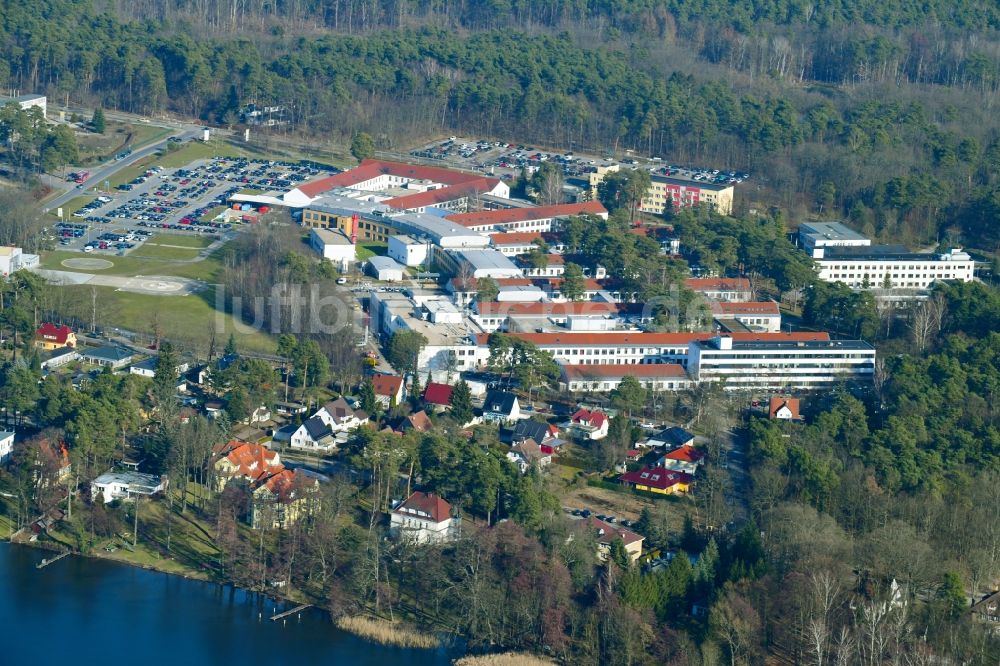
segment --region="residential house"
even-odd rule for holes
[[[67,481],[72,471],[72,467],[68,449],[63,441],[55,443],[46,438],[37,441],[38,455],[37,465],[54,471],[54,480],[59,483]]]
[[[281,471],[268,477],[253,490],[251,507],[250,524],[255,530],[267,525],[276,529],[283,529],[309,515],[318,501],[319,484],[320,476],[302,469],[282,469]]]
[[[204,404],[204,410],[207,417],[214,419],[218,418],[225,408],[222,402],[218,400],[207,400]]]
[[[593,530],[596,534],[597,542],[597,556],[599,560],[606,561],[610,555],[611,544],[615,541],[620,539],[623,543],[626,552],[633,563],[641,557],[643,537],[625,528],[603,521],[592,516],[584,519],[583,524],[586,528]]]
[[[484,421],[500,423],[510,423],[521,419],[521,412],[519,403],[517,398],[513,393],[502,391],[492,391],[488,393],[483,405],[483,417]]]
[[[501,433],[501,439],[512,444],[532,439],[540,445],[548,444],[557,438],[560,432],[558,427],[541,421],[537,421],[533,419],[523,419],[516,422],[512,428],[506,429]]]
[[[452,517],[452,509],[449,503],[435,494],[417,491],[411,494],[408,498],[393,509],[390,516],[390,531],[393,536],[419,544],[447,542],[456,538],[460,527],[460,517]]]
[[[95,498],[100,494],[105,504],[118,500],[128,501],[140,496],[151,496],[164,490],[167,486],[168,481],[166,477],[130,471],[116,471],[110,470],[91,481],[91,497]]]
[[[689,492],[693,477],[682,472],[675,472],[659,467],[644,467],[640,470],[624,473],[618,478],[624,485],[634,487],[636,490],[665,495]]]
[[[445,411],[451,407],[451,397],[453,390],[453,386],[439,383],[429,382],[426,387],[424,392],[423,399],[425,407],[437,412]]]
[[[423,433],[429,432],[434,427],[428,416],[423,410],[422,410],[405,417],[400,424],[398,429],[401,433],[410,430],[414,430]]]
[[[672,471],[681,472],[693,476],[696,474],[698,468],[704,463],[705,457],[705,453],[689,445],[684,445],[665,454],[657,461],[656,466]]]
[[[642,447],[663,447],[672,450],[681,447],[694,445],[695,435],[682,428],[674,426],[663,430],[651,436],[644,440],[637,441],[637,446]]]
[[[236,480],[245,481],[252,486],[271,475],[284,469],[278,453],[262,445],[238,440],[232,440],[224,444],[220,444],[212,449],[217,458],[213,464],[216,477],[216,491],[221,492],[230,481]]]
[[[507,458],[518,467],[519,471],[523,474],[527,472],[530,468],[535,467],[541,470],[551,464],[552,460],[552,449],[549,447],[545,447],[546,450],[533,439],[528,439],[519,441],[513,445],[507,454]]]
[[[605,413],[598,410],[581,409],[572,415],[570,421],[571,429],[584,439],[595,440],[599,440],[604,438],[608,435],[610,420]]]
[[[46,322],[42,324],[36,331],[34,342],[35,346],[43,350],[53,350],[68,347],[75,348],[77,344],[76,336],[72,329],[66,325],[58,325]]]
[[[971,609],[972,613],[984,621],[996,624],[1000,624],[1000,592],[995,592],[985,597],[973,605]]]
[[[383,405],[387,409],[395,405],[401,404],[404,396],[403,379],[401,376],[377,373],[372,376],[372,382],[376,397]]]
[[[115,370],[123,367],[129,364],[134,359],[135,355],[132,351],[115,345],[108,345],[94,349],[91,349],[81,353],[81,358],[86,362]]]
[[[355,410],[342,396],[329,402],[313,415],[328,424],[333,432],[346,432],[367,423],[369,419],[368,414],[362,410]]]
[[[53,350],[43,355],[40,365],[43,370],[51,370],[67,364],[80,358],[78,350],[71,347],[65,347]]]
[[[15,434],[14,432],[6,431],[0,431],[0,464],[4,464],[10,459],[13,449]]]
[[[336,443],[331,425],[326,422],[319,416],[313,416],[300,425],[292,435],[290,439],[291,448],[308,450],[331,451],[336,448]]]
[[[799,409],[800,405],[799,399],[779,396],[771,396],[769,406],[768,413],[769,419],[786,420],[801,420]]]
[[[154,378],[159,362],[159,358],[155,355],[130,366],[129,373],[149,378]],[[175,372],[179,378],[181,383],[186,383],[184,375],[189,370],[189,363],[183,362],[177,365]]]

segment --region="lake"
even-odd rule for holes
[[[334,628],[326,614],[312,608],[283,622],[268,619],[276,604],[279,610],[290,607],[229,586],[196,581],[101,560],[70,556],[39,570],[35,566],[47,553],[36,549],[0,542],[0,636],[3,640],[0,664],[104,664],[127,663],[136,666],[207,664],[330,664],[416,666],[442,666],[451,663],[445,650],[412,650],[376,645]]]

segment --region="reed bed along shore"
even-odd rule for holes
[[[519,653],[509,652],[505,653],[462,657],[454,662],[455,666],[554,666],[555,662],[546,658],[524,653]]]
[[[440,641],[435,637],[386,620],[363,616],[342,616],[336,620],[336,626],[343,630],[380,644],[411,648],[433,649],[440,645]]]

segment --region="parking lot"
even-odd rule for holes
[[[617,164],[623,169],[645,168],[651,173],[704,183],[727,184],[738,184],[750,178],[750,174],[733,170],[722,170],[703,166],[668,164],[660,158],[642,159],[630,158],[619,160],[606,156],[587,154],[548,152],[526,144],[513,144],[501,141],[489,141],[451,137],[411,151],[411,155],[427,160],[433,160],[506,178],[518,178],[523,170],[530,172],[547,162],[559,165],[567,178],[586,179],[588,173],[596,172],[597,168]]]
[[[72,214],[70,220],[56,224],[53,233],[63,250],[124,255],[134,250],[153,234],[202,235],[214,239],[234,230],[246,216],[240,214],[230,215],[225,219],[220,216],[232,195],[242,192],[286,191],[303,182],[335,173],[336,169],[309,163],[295,163],[237,158],[218,157],[196,161],[181,168],[169,168],[153,165],[145,172],[111,192],[105,192]]]

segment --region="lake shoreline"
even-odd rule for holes
[[[174,559],[164,559],[163,562],[171,562],[178,566],[183,567],[184,571],[179,571],[162,566],[135,562],[93,549],[88,552],[69,550],[71,555],[93,560],[113,563],[147,571],[178,577],[183,579],[213,584],[223,587],[229,586],[247,593],[260,595],[272,601],[292,606],[303,603],[309,603],[310,607],[324,614],[332,626],[373,644],[401,647],[411,649],[432,650],[442,647],[442,642],[431,633],[422,630],[414,625],[399,624],[394,635],[383,634],[371,631],[371,627],[364,622],[338,622],[326,608],[316,604],[314,599],[305,596],[297,599],[278,594],[242,588],[229,581],[220,581],[215,577],[180,563]],[[59,548],[50,548],[45,546],[57,544],[50,542],[14,542],[8,534],[4,541],[14,546],[26,546],[41,552],[57,552]],[[380,623],[384,621],[374,616],[357,616],[353,619],[369,618],[372,623]]]

